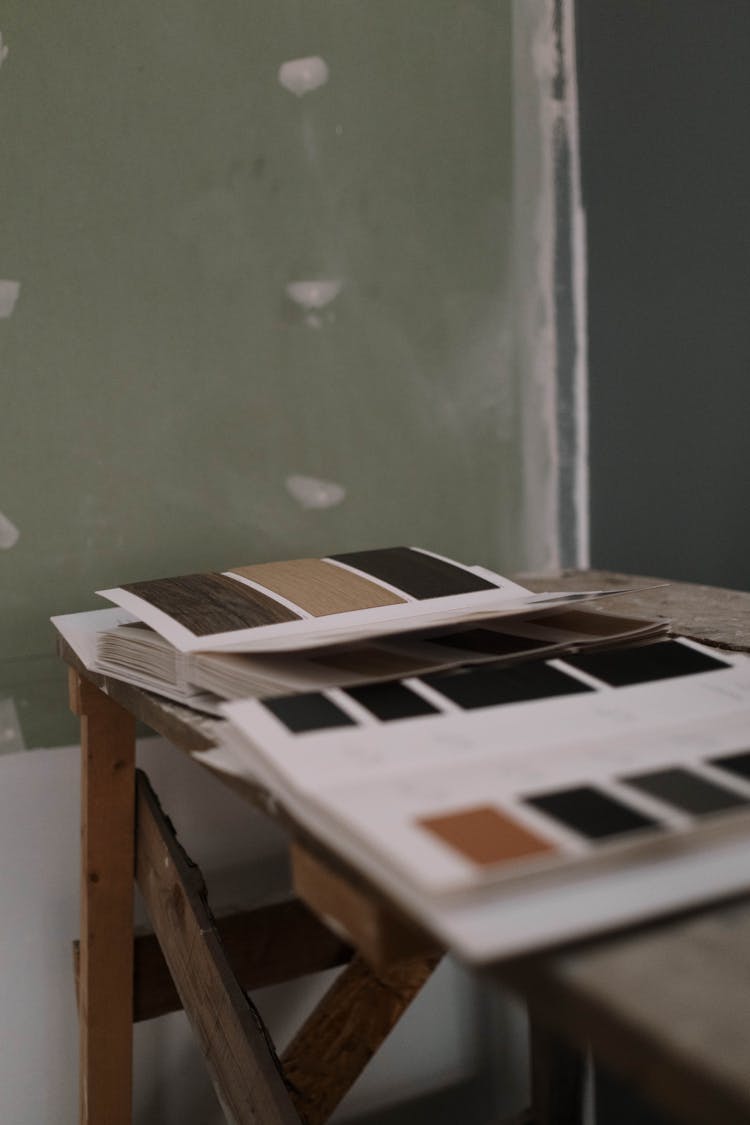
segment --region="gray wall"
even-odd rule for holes
[[[750,587],[750,170],[750,3],[740,0],[576,0],[583,193],[587,216],[592,526],[592,559],[596,565],[743,588]]]

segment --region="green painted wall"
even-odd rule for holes
[[[48,615],[98,606],[95,588],[164,573],[391,543],[413,543],[508,569],[522,561],[517,390],[512,373],[513,319],[510,309],[513,160],[511,0],[257,0],[219,4],[166,0],[67,5],[48,0],[4,0],[0,28],[9,53],[0,67],[0,278],[21,282],[13,314],[0,321],[0,510],[21,532],[17,544],[0,551],[0,696],[13,698],[29,746],[72,740]],[[300,98],[282,87],[276,74],[282,61],[320,55],[329,67],[328,83]],[[287,490],[292,473],[338,483],[347,491],[343,501],[327,509],[305,509]],[[312,315],[288,297],[286,285],[302,279],[338,280],[340,293]]]

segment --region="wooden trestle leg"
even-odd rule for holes
[[[342,963],[352,952],[298,901],[264,907],[222,922],[222,932],[234,947],[243,985],[236,976],[207,903],[201,873],[183,851],[144,774],[135,773],[135,722],[132,716],[85,678],[70,670],[70,705],[81,720],[82,767],[81,796],[81,932],[76,952],[80,1046],[80,1125],[132,1125],[132,1023],[182,1004],[200,1042],[213,1083],[228,1120],[243,1125],[323,1125],[428,978],[439,959],[438,953],[410,956],[373,971],[361,956],[355,956],[299,1031],[280,1063],[258,1013],[243,990]],[[140,937],[138,995],[134,998],[133,875],[143,894],[165,966],[151,938]],[[238,925],[246,927],[248,944],[241,941]]]
[[[183,851],[144,774],[137,773],[137,840],[136,877],[178,995],[198,1038],[218,1096],[230,1121],[243,1125],[256,1122],[265,1125],[319,1125],[328,1118],[432,972],[439,955],[412,958],[375,972],[358,956],[340,974],[279,1061],[259,1015],[236,976],[207,903],[201,873]],[[346,951],[298,902],[284,908],[296,930],[283,941],[284,950],[269,949],[268,938],[276,926],[276,908],[258,908],[246,917],[248,927],[270,954],[266,971],[247,962],[238,967],[246,982],[252,977],[255,986],[341,963]]]
[[[79,1009],[79,1119],[82,1125],[130,1125],[132,1114],[132,1050],[134,795],[135,719],[71,668],[69,685],[71,708],[81,719],[81,835]]]
[[[376,972],[358,955],[341,973],[285,1051],[282,1062],[296,1108],[305,1125],[322,1125],[329,1117],[425,983],[440,960],[440,954],[408,959]]]
[[[202,876],[177,842],[176,836],[144,774],[137,773],[137,881],[180,999],[198,1040],[216,1092],[229,1122],[239,1125],[299,1125],[299,1119],[290,1100],[281,1068],[260,1016],[242,990],[230,966],[208,906]]]

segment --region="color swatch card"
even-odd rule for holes
[[[394,547],[308,559],[236,567],[224,572],[194,574],[136,582],[99,593],[157,631],[180,651],[279,652],[349,643],[392,634],[425,630],[497,617],[548,612],[551,608],[593,600],[619,591],[534,594],[485,568],[465,566],[422,549]]]
[[[263,780],[289,810],[467,958],[480,961],[557,941],[750,886],[750,661],[680,639],[507,667],[483,665],[380,685],[228,704],[224,709],[234,730],[213,765]],[[502,904],[514,904],[511,921]]]

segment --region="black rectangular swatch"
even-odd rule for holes
[[[462,708],[471,709],[593,691],[590,687],[544,662],[536,662],[505,668],[485,666],[423,676],[419,678]]]
[[[300,619],[299,615],[262,592],[219,573],[203,573],[131,583],[122,587],[168,615],[197,636],[262,626]]]
[[[315,692],[290,695],[263,699],[263,705],[269,710],[293,733],[300,733],[342,726],[357,726],[356,721],[352,718],[325,695]]]
[[[504,634],[490,629],[475,628],[438,636],[427,636],[425,639],[432,643],[451,648],[471,651],[500,656],[511,655],[515,653],[523,653],[546,647],[547,641]]]
[[[747,799],[729,790],[686,769],[674,767],[623,778],[623,782],[673,806],[680,810],[697,816],[720,812],[744,806],[750,803]]]
[[[744,752],[735,753],[714,758],[710,760],[710,764],[750,781],[750,751],[742,751]]]
[[[566,662],[614,687],[625,686],[727,668],[726,663],[675,641],[665,641],[657,643],[596,653],[571,655],[564,658]]]
[[[359,570],[373,578],[382,580],[415,598],[422,599],[455,595],[497,589],[497,585],[471,572],[450,563],[410,548],[395,547],[347,553],[329,556],[334,560],[342,562]]]
[[[390,721],[439,713],[438,709],[406,686],[397,681],[359,686],[346,689],[346,693],[367,709],[377,718],[383,721]]]
[[[644,829],[660,827],[659,823],[635,809],[592,787],[581,786],[573,788],[524,798],[525,802],[580,834],[590,839],[603,839]]]

